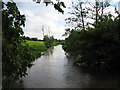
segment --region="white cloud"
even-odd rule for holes
[[[24,14],[25,14],[26,18],[26,25],[24,29],[24,34],[25,36],[34,37],[38,37],[36,38],[42,39],[43,37],[43,33],[41,29],[41,26],[44,25],[45,27],[45,34],[49,34],[49,32],[48,27],[50,30],[50,35],[52,35],[56,38],[58,39],[62,39],[66,38],[62,36],[65,32],[64,28],[65,28],[63,21],[64,23],[64,15],[60,13],[56,10],[55,10],[53,6],[51,6],[45,7],[42,3],[41,5],[37,5],[32,3],[17,3],[21,13]],[[34,8],[31,8],[32,7]]]

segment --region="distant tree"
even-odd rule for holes
[[[44,38],[44,24],[42,27],[43,36]]]
[[[54,41],[54,37],[52,36],[45,35],[44,37],[44,41],[47,48],[51,47],[52,46],[53,46]]]
[[[32,41],[37,41],[39,39],[35,38],[31,38]]]

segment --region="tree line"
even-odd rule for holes
[[[117,15],[116,17],[110,13],[105,14],[105,9],[110,6],[110,2],[107,1],[103,2],[103,0],[101,2],[97,0],[95,0],[95,3],[89,3],[90,7],[84,7],[83,4],[84,6],[86,2],[79,2],[78,0],[77,4],[73,4],[71,13],[70,11],[71,17],[67,18],[66,21],[72,28],[67,28],[66,31],[65,35],[69,35],[68,36],[65,40],[63,47],[66,52],[69,53],[75,52],[76,53],[78,57],[74,62],[76,64],[87,69],[88,71],[105,72],[111,71],[115,72],[119,72],[120,68],[120,59],[119,61],[120,55],[120,15],[116,8],[115,7],[115,12]],[[91,20],[91,18],[94,22],[93,23],[88,21]],[[85,21],[86,19],[87,21]]]
[[[38,41],[44,41],[42,40],[41,40],[35,37],[33,38],[26,36],[21,36],[22,39],[25,40]]]

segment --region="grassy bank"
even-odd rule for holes
[[[46,46],[44,41],[34,41],[26,40],[26,45],[27,43],[30,48],[30,51],[33,57],[34,56],[36,58],[40,57],[42,53],[43,52],[47,50],[48,48]],[[50,45],[52,46],[56,46],[60,44],[61,43],[55,42],[54,42]]]
[[[35,56],[35,58],[36,58],[40,57],[42,52],[46,51],[47,49],[43,41],[31,41],[27,40],[26,42],[30,48],[30,50],[33,56]]]

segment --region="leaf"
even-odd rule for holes
[[[33,64],[29,64],[28,67],[29,69],[32,65],[33,67]]]
[[[50,0],[45,0],[42,2],[46,4],[47,7],[48,5],[48,4],[52,3],[52,4],[54,3]]]
[[[37,0],[36,4],[37,3],[40,3],[41,1],[42,0]]]
[[[50,2],[43,2],[46,4],[47,7]]]
[[[64,13],[64,12],[59,5],[60,4],[54,4],[54,8],[59,11],[59,12]]]
[[[65,2],[60,2],[63,7],[66,8],[65,4],[63,3]]]

